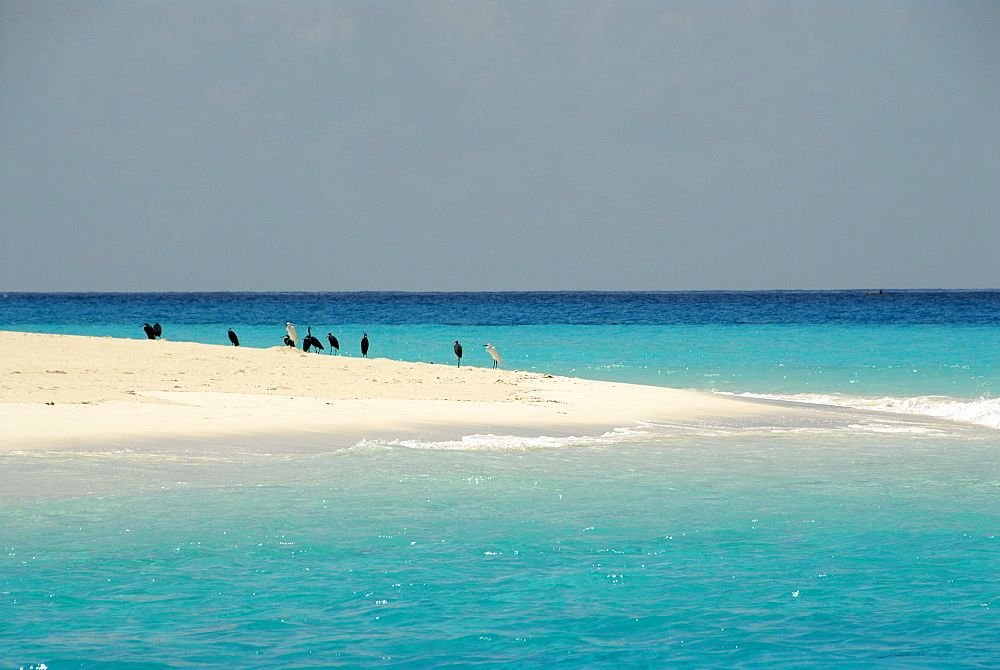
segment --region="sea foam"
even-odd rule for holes
[[[801,403],[826,405],[932,417],[1000,429],[1000,399],[992,398],[964,399],[933,395],[898,398],[892,397],[863,397],[833,394],[793,394],[783,395],[747,393],[734,394],[742,397]]]
[[[618,428],[598,436],[528,436],[481,434],[467,435],[455,440],[427,441],[419,438],[403,440],[363,440],[351,447],[356,450],[384,447],[404,447],[414,449],[466,451],[502,451],[586,447],[611,444],[627,441],[645,433],[644,424],[639,424],[634,428]]]

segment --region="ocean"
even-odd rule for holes
[[[339,338],[342,355],[357,356],[362,332],[372,341],[369,356],[454,365],[453,341],[465,345],[464,365],[493,365],[481,344],[498,347],[506,368],[698,390],[822,407],[831,419],[625,426],[604,435],[545,436],[471,435],[448,442],[367,440],[298,457],[271,455],[265,440],[187,441],[182,445],[96,445],[79,452],[0,453],[0,668],[118,668],[527,667],[856,668],[993,668],[1000,660],[1000,291],[903,291],[644,292],[640,293],[328,293],[0,294],[0,330],[144,338],[142,323],[162,323],[164,339],[228,344],[227,328],[236,330],[243,346],[281,346],[285,321]]]

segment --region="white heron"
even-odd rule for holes
[[[288,336],[292,341],[292,346],[297,346],[298,340],[297,332],[294,324],[290,322],[286,322],[286,329]]]
[[[496,348],[492,344],[486,343],[488,344],[483,345],[494,361],[493,368],[497,368],[502,362],[502,358]]]

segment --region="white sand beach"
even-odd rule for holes
[[[716,417],[761,416],[790,409],[734,398],[683,390],[551,376],[533,372],[356,358],[304,352],[282,346],[266,349],[168,341],[75,336],[0,331],[0,450],[57,449],[96,443],[171,437],[312,434],[331,436],[327,442],[349,446],[361,439],[395,439],[428,435],[503,434],[597,434],[643,421],[687,421]]]

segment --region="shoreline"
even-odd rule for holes
[[[693,391],[555,376],[535,372],[324,355],[281,346],[265,349],[182,342],[0,331],[0,451],[71,449],[86,444],[168,438],[245,438],[251,436],[323,435],[328,447],[348,447],[362,439],[403,439],[416,436],[453,439],[470,434],[509,433],[532,435],[600,434],[646,421],[697,421],[720,417],[757,417],[810,411]]]

